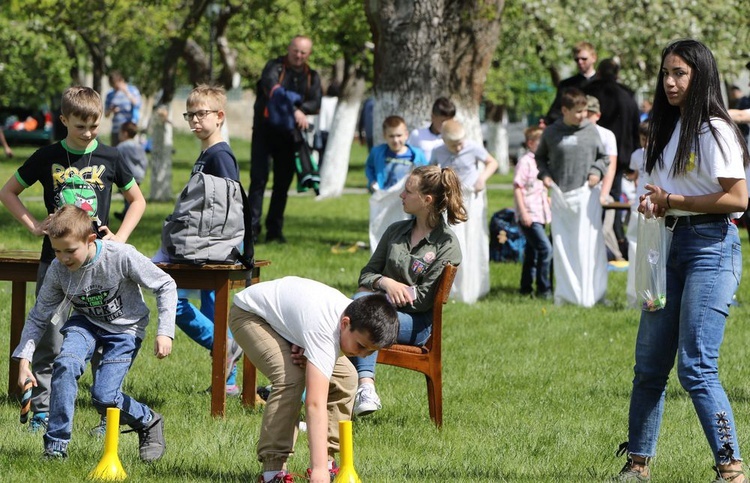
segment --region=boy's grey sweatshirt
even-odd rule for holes
[[[589,174],[594,174],[602,178],[607,171],[609,160],[605,153],[600,137],[595,125],[586,120],[579,126],[570,126],[565,124],[560,118],[544,130],[538,147],[535,153],[535,157],[539,171],[538,178],[543,179],[549,175],[563,192],[567,192],[582,187],[587,181]]]
[[[72,272],[56,259],[51,263],[36,301],[27,318],[18,347],[14,351],[12,357],[31,360],[36,347],[53,315],[57,312],[62,321],[66,321],[72,307],[73,313],[83,315],[93,324],[111,333],[129,333],[143,340],[149,319],[149,310],[143,298],[140,287],[147,287],[155,293],[158,312],[157,334],[174,338],[177,295],[176,284],[170,276],[130,245],[112,241],[102,240],[93,260]]]

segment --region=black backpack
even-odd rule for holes
[[[489,226],[490,236],[490,260],[496,262],[522,262],[523,258],[526,240],[518,224],[515,219],[515,210],[508,208],[496,212],[492,215]]]

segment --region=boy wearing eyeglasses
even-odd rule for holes
[[[186,103],[187,112],[183,113],[183,118],[187,121],[192,132],[201,142],[201,151],[190,175],[200,172],[210,175],[239,181],[239,168],[235,157],[229,145],[223,138],[221,130],[225,117],[226,94],[224,88],[202,84],[194,88],[188,96]],[[191,291],[179,289],[176,316],[176,325],[186,333],[189,337],[208,350],[212,351],[214,338],[214,291],[204,290],[200,291],[201,306],[200,311],[188,300]],[[239,395],[240,391],[236,384],[236,362],[243,352],[231,338],[227,348],[227,365],[229,372],[225,388],[227,395],[234,396]]]

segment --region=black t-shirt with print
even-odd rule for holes
[[[16,172],[16,179],[26,189],[38,181],[43,187],[45,207],[50,214],[65,204],[75,204],[88,212],[94,222],[99,226],[108,224],[112,189],[113,185],[126,191],[136,181],[115,147],[105,146],[97,141],[85,152],[69,149],[63,141],[38,149]],[[41,262],[51,262],[54,258],[54,252],[51,247],[48,237],[45,236],[42,248]]]

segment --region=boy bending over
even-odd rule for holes
[[[346,356],[366,356],[379,349],[393,344],[397,338],[398,324],[396,311],[383,294],[364,297],[353,301],[337,290],[315,281],[296,277],[287,277],[251,286],[235,295],[230,314],[229,325],[237,341],[253,364],[268,377],[273,388],[266,403],[257,449],[258,459],[264,466],[259,482],[287,482],[286,461],[293,450],[303,393],[306,389],[305,403],[310,455],[310,481],[314,483],[329,483],[337,470],[333,457],[339,450],[338,421],[351,419],[354,399],[357,388],[357,373]]]
[[[149,313],[139,286],[149,287],[156,296],[159,320],[154,353],[160,359],[170,354],[174,332],[176,285],[173,279],[132,246],[107,240],[97,240],[88,213],[73,205],[66,205],[50,218],[47,231],[56,259],[51,263],[35,304],[29,314],[21,336],[21,340],[12,357],[19,360],[19,386],[23,387],[27,377],[36,386],[36,380],[29,366],[35,350],[50,321],[53,325],[64,324],[60,331],[63,335],[62,350],[53,363],[49,420],[44,440],[44,458],[66,458],[71,435],[79,379],[95,351],[101,348],[102,354],[91,389],[92,402],[99,413],[105,416],[107,407],[118,407],[121,412],[121,421],[138,433],[140,458],[147,462],[159,459],[165,451],[162,416],[140,402],[121,392],[122,384],[141,345],[149,319]]]

